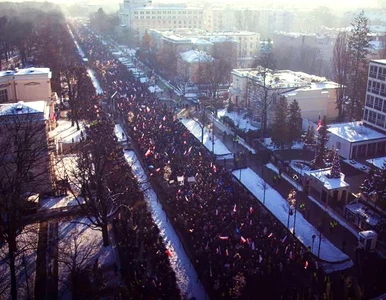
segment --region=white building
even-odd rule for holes
[[[355,159],[386,154],[386,135],[366,126],[362,122],[354,122],[335,124],[328,125],[328,129],[330,136],[327,145],[330,149],[334,147],[339,150],[339,155],[346,159]]]
[[[320,117],[326,116],[327,120],[334,120],[337,116],[336,104],[337,90],[340,86],[333,82],[329,81],[325,78],[300,72],[295,72],[288,70],[281,70],[273,72],[268,70],[265,77],[265,89],[264,86],[264,70],[261,68],[254,69],[234,69],[232,72],[232,86],[229,91],[231,100],[235,105],[243,109],[251,109],[254,113],[256,121],[260,121],[259,119],[261,103],[264,96],[264,91],[266,88],[268,95],[268,127],[271,124],[274,116],[274,106],[279,97],[286,97],[289,105],[295,98],[298,102],[302,113],[302,117],[316,123]]]
[[[189,7],[185,4],[163,4],[151,5],[153,1],[137,0],[125,0],[123,4],[120,5],[119,15],[121,24],[122,25],[137,32],[141,35],[148,29],[152,28],[159,29],[191,28],[203,28],[203,9],[196,7]]]

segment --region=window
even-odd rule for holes
[[[3,89],[5,90],[0,90],[0,103],[3,103],[8,102],[8,98],[7,89]]]
[[[375,125],[376,113],[373,111],[369,111],[369,115],[368,120],[370,123],[374,123]]]
[[[379,67],[378,76],[377,78],[381,80],[386,80],[386,68],[383,68]]]
[[[370,110],[366,109],[365,108],[364,115],[363,119],[366,121],[368,120],[368,117],[369,111]]]
[[[383,100],[381,98],[375,97],[374,105],[374,109],[375,109],[379,111],[383,110],[382,109]]]
[[[380,95],[384,97],[386,97],[386,85],[385,84],[381,84],[380,87]]]
[[[385,119],[385,115],[381,114],[377,114],[377,116],[376,125],[377,125],[383,128],[384,127]]]
[[[370,95],[367,95],[366,100],[366,106],[369,107],[373,108],[374,106],[374,96]]]
[[[378,69],[378,67],[376,66],[370,66],[370,72],[369,77],[376,78],[377,73]]]

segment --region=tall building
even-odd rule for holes
[[[152,28],[157,29],[195,28],[203,28],[203,9],[196,7],[190,7],[185,4],[163,4],[151,5],[152,1],[138,0],[125,0],[123,4],[121,4],[119,14],[121,25],[125,26],[128,28],[137,32],[141,35],[148,29]]]
[[[370,63],[368,77],[366,97],[364,113],[363,122],[371,127],[378,129],[386,133],[386,60],[372,60]]]

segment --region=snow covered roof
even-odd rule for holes
[[[381,64],[386,64],[386,59],[379,59],[377,60],[372,60],[370,61],[376,63]]]
[[[386,164],[386,156],[384,157],[382,157],[371,159],[366,160],[366,162],[367,162],[374,165],[376,167],[380,169],[383,169],[385,164]]]
[[[48,78],[51,78],[52,74],[49,68],[40,68],[30,67],[32,68],[20,69],[12,70],[0,71],[0,77],[7,76],[21,76],[30,75],[28,76],[35,75],[47,75]]]
[[[381,219],[379,215],[378,215],[370,208],[361,203],[353,203],[348,205],[345,207],[353,213],[359,215],[363,218],[364,218],[366,222],[372,226],[376,226],[380,220]]]
[[[197,38],[191,38],[191,42],[194,44],[201,45],[211,45],[213,44],[209,41],[203,39]]]
[[[345,177],[344,173],[340,173],[341,177],[339,178],[330,178],[326,177],[330,174],[332,168],[326,168],[328,169],[323,169],[311,171],[306,171],[305,173],[315,178],[321,182],[322,182],[325,188],[329,190],[331,190],[349,187],[350,185],[346,182],[344,181]]]
[[[194,50],[190,50],[179,54],[183,60],[188,63],[205,62],[211,62],[215,59],[203,51]]]
[[[22,102],[14,103],[0,104],[0,117],[4,117],[8,116],[17,115],[34,114],[41,115],[42,121],[43,119],[47,119],[49,118],[48,111],[45,101],[33,101],[29,102]]]
[[[368,127],[364,126],[362,122],[358,121],[353,122],[334,124],[328,125],[328,131],[333,134],[349,142],[357,142],[373,140],[378,139],[386,139],[386,135],[378,132]]]

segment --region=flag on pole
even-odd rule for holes
[[[149,148],[145,154],[146,157],[150,156],[152,153],[152,152]]]
[[[250,206],[250,209],[249,210],[251,215],[254,211],[254,210],[252,206]]]
[[[304,269],[307,269],[309,264],[308,261],[305,261],[305,264]]]
[[[246,241],[246,239],[245,238],[241,236],[241,242],[243,245]]]
[[[170,257],[172,256],[172,255],[171,251],[168,249],[164,252]]]

